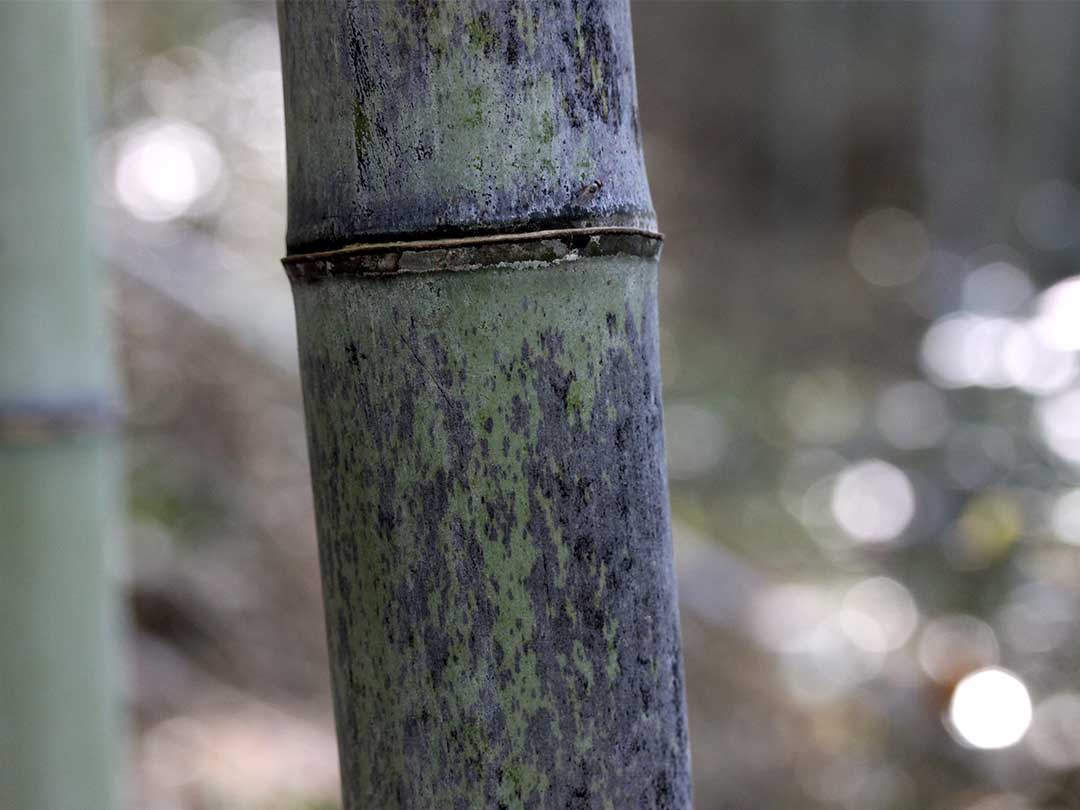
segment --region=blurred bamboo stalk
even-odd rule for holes
[[[115,444],[107,428],[114,415],[114,381],[109,362],[101,297],[103,277],[94,253],[90,215],[91,138],[90,109],[95,87],[91,55],[90,5],[84,3],[0,2],[0,308],[0,617],[0,807],[22,810],[111,810],[117,806],[116,780],[118,723],[114,673],[114,607],[108,551],[116,494]]]
[[[628,3],[620,1],[514,5],[471,2],[426,4],[341,2],[280,4],[289,172],[288,268],[294,291],[343,783],[345,808],[644,808],[689,810],[687,739],[661,420],[656,291],[659,242],[640,147]]]
[[[776,76],[769,96],[771,149],[774,157],[772,214],[779,228],[833,227],[850,202],[846,198],[846,153],[851,137],[852,94],[851,75],[853,30],[851,10],[847,6],[826,4],[779,3],[769,9],[774,18],[770,43]]]
[[[998,204],[1001,198],[1001,175],[995,174],[1004,163],[1001,145],[993,138],[996,109],[994,74],[988,67],[994,50],[993,44],[1006,6],[989,3],[928,3],[918,9],[924,31],[921,107],[921,143],[923,184],[927,222],[933,235],[962,256],[992,243],[1000,232]]]

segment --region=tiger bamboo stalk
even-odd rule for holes
[[[115,496],[114,444],[106,432],[114,398],[101,303],[101,270],[94,256],[90,222],[90,103],[92,79],[88,3],[0,2],[0,256],[0,616],[0,808],[112,810],[117,807],[115,750],[118,728],[114,697],[113,614],[106,551]]]
[[[662,431],[656,297],[659,246],[640,145],[628,4],[622,0],[527,3],[372,3],[279,3],[285,89],[289,200],[286,267],[293,282],[345,808],[690,808],[688,752]]]

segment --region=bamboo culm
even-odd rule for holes
[[[659,246],[639,140],[628,5],[624,2],[489,3],[371,3],[279,4],[285,86],[289,177],[288,268],[294,291],[345,808],[439,808],[690,808],[688,750],[662,431],[656,295]]]
[[[103,279],[91,236],[91,111],[94,87],[91,53],[91,3],[0,2],[0,239],[0,616],[0,807],[22,810],[116,810],[119,724],[116,695],[114,569],[110,564],[116,501],[116,448],[110,427],[116,412],[102,298]]]

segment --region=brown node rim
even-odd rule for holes
[[[281,261],[292,281],[315,281],[330,277],[378,275],[465,270],[520,261],[551,261],[576,257],[624,254],[650,257],[658,255],[663,238],[662,234],[645,229],[621,226],[599,226],[470,236],[440,239],[355,244],[332,250],[285,256]]]

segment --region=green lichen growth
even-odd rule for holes
[[[555,132],[555,126],[550,111],[544,109],[541,119],[541,139],[544,144],[549,144],[554,140]]]
[[[473,87],[467,88],[465,92],[467,103],[462,120],[465,125],[470,128],[480,128],[483,124],[483,98],[484,88],[478,85]]]
[[[485,13],[480,13],[467,21],[466,26],[471,46],[480,51],[489,51],[494,47],[496,40],[495,34],[488,25]]]
[[[595,392],[593,387],[578,379],[574,379],[568,388],[566,398],[567,408],[582,422],[587,424],[591,419],[593,403]]]
[[[605,82],[602,62],[595,56],[590,56],[590,69],[591,87],[593,94],[597,96],[601,102],[601,107],[602,117],[605,121],[609,118],[610,108],[608,95],[605,91]]]

